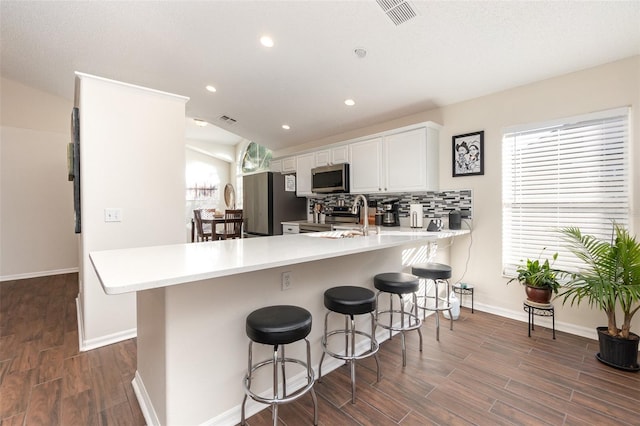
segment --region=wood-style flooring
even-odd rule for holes
[[[383,343],[379,353],[383,378],[376,384],[374,360],[368,359],[357,363],[357,403],[351,404],[349,372],[346,366],[332,372],[315,385],[319,407],[319,424],[324,425],[525,425],[640,425],[640,374],[613,369],[598,362],[593,355],[598,351],[596,341],[559,332],[553,341],[550,330],[538,325],[531,338],[527,337],[527,324],[477,311],[473,314],[464,307],[453,331],[448,330],[448,320],[442,323],[439,342],[435,341],[434,317],[428,318],[423,326],[424,348],[422,354],[418,350],[417,332],[407,333],[407,367],[401,368],[400,338]],[[77,274],[69,274],[0,283],[0,425],[141,425],[145,423],[131,385],[136,363],[135,339],[85,352],[79,352],[75,302],[78,291]],[[279,425],[311,425],[312,413],[311,397],[306,395],[296,401],[279,407]],[[270,409],[266,409],[247,420],[250,426],[272,425]]]

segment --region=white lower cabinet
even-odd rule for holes
[[[289,223],[283,222],[282,225],[283,231],[283,235],[286,234],[296,234],[300,233],[299,224],[295,223]]]

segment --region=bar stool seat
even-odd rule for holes
[[[322,378],[322,364],[326,354],[337,359],[344,360],[350,364],[351,371],[352,403],[355,403],[355,394],[356,390],[355,379],[355,360],[363,359],[374,355],[377,369],[377,381],[380,381],[380,368],[377,353],[380,347],[375,338],[375,319],[374,312],[377,306],[375,293],[367,288],[352,286],[338,286],[326,290],[324,294],[324,305],[328,310],[325,315],[324,332],[321,342],[323,350],[319,366],[319,382]],[[371,317],[371,334],[356,329],[354,316],[368,313]],[[328,331],[328,318],[332,312],[345,315],[345,325],[343,329]],[[329,338],[336,335],[344,335],[345,353],[337,353],[329,349]],[[361,353],[356,353],[356,335],[362,336],[369,341],[369,349]]]
[[[312,315],[305,309],[300,307],[288,305],[278,305],[258,309],[250,313],[246,319],[246,333],[250,340],[248,354],[248,371],[244,378],[243,383],[245,394],[242,404],[241,425],[246,425],[245,412],[246,401],[248,397],[258,402],[272,405],[273,426],[276,426],[278,421],[278,404],[291,402],[310,391],[313,400],[314,410],[314,425],[317,425],[317,399],[313,386],[315,378],[310,359],[310,344],[307,338],[312,326]],[[273,365],[273,397],[271,398],[261,395],[251,390],[251,382],[254,371],[269,365]],[[288,362],[300,365],[306,369],[307,384],[291,394],[287,394],[286,385],[287,380],[285,367]],[[285,357],[284,346],[301,340],[305,340],[306,344],[307,357],[306,361]],[[253,364],[252,346],[254,342],[273,346],[273,354],[272,358]],[[282,392],[280,392],[278,384],[281,379],[282,385]],[[279,378],[278,369],[282,370]]]
[[[453,316],[451,311],[450,294],[451,290],[449,280],[452,275],[452,268],[448,265],[437,263],[425,263],[423,264],[416,264],[412,266],[412,273],[419,277],[433,282],[433,294],[429,294],[429,289],[426,284],[424,290],[424,295],[418,297],[425,302],[417,306],[424,311],[434,311],[436,316],[436,340],[439,341],[439,330],[440,324],[439,311],[448,311],[450,322],[450,329],[453,330]],[[440,297],[440,284],[445,284],[445,289],[446,297]],[[430,300],[433,300],[433,305],[430,304]]]
[[[378,291],[376,297],[377,301],[381,293],[389,293],[390,305],[388,310],[376,310],[376,321],[378,326],[389,330],[391,340],[393,331],[398,331],[401,335],[403,362],[403,366],[406,366],[406,354],[405,331],[417,330],[419,335],[419,348],[422,352],[423,342],[422,334],[420,329],[422,322],[418,315],[417,306],[418,308],[416,292],[419,290],[419,277],[414,275],[400,272],[393,272],[374,275],[374,286]],[[405,312],[404,295],[411,295],[414,311]],[[394,295],[398,297],[400,302],[400,309],[394,309],[393,304],[393,299]],[[394,314],[399,314],[400,320],[400,325],[394,325],[393,320]],[[387,326],[379,317],[389,315],[389,321]]]

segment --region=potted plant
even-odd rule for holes
[[[528,300],[538,303],[547,304],[550,302],[553,293],[557,294],[560,287],[557,277],[558,271],[552,268],[548,258],[543,263],[539,257],[538,259],[527,259],[525,263],[519,266],[516,271],[518,275],[507,282],[507,284],[516,280],[525,286],[525,290]],[[552,258],[554,262],[557,259],[558,253],[555,253]]]
[[[625,370],[638,371],[638,347],[639,337],[630,330],[632,317],[640,308],[640,243],[624,228],[614,223],[611,241],[602,240],[590,235],[583,235],[579,228],[571,227],[562,229],[563,238],[572,252],[585,264],[578,272],[566,273],[571,278],[560,295],[563,299],[563,303],[569,302],[578,306],[583,300],[604,311],[607,317],[607,326],[597,328],[601,351],[595,356],[603,363]],[[623,313],[622,324],[617,323],[616,311]]]

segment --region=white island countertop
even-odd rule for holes
[[[415,243],[426,243],[469,233],[467,230],[434,232],[416,231],[399,228],[393,231],[383,230],[379,235],[371,228],[369,236],[336,239],[328,238],[313,238],[308,234],[296,234],[290,235],[183,244],[99,251],[91,252],[90,258],[104,290],[108,294],[120,294],[164,287],[208,279],[359,253]]]

